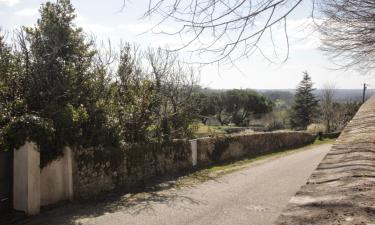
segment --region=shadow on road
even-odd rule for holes
[[[199,205],[205,203],[183,195],[178,192],[178,187],[175,180],[169,180],[143,188],[140,188],[132,193],[126,192],[121,189],[117,189],[111,192],[104,193],[93,199],[78,203],[79,202],[63,202],[50,207],[43,208],[40,215],[29,217],[24,220],[18,222],[15,224],[51,224],[72,225],[79,224],[78,220],[88,218],[92,218],[111,213],[121,210],[121,212],[136,215],[143,213],[153,214],[155,205],[163,204],[172,207],[176,204],[183,202],[188,204]]]

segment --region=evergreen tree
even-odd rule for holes
[[[317,111],[318,107],[318,101],[313,93],[314,90],[312,81],[307,71],[303,72],[303,79],[298,86],[296,92],[294,102],[292,106],[290,118],[290,123],[292,128],[297,129],[306,129],[307,126],[313,122],[316,116]]]
[[[47,2],[41,6],[39,11],[41,16],[34,27],[23,28],[19,36],[19,44],[23,61],[20,65],[24,74],[24,97],[25,111],[15,119],[7,124],[4,130],[4,135],[9,149],[15,149],[24,143],[26,139],[31,140],[37,143],[41,152],[41,163],[44,165],[61,154],[63,147],[68,146],[74,147],[78,146],[89,147],[103,146],[107,148],[116,146],[118,142],[114,129],[108,122],[105,106],[106,94],[98,84],[103,84],[102,75],[93,64],[97,52],[91,41],[86,40],[84,32],[73,23],[76,16],[70,0],[57,0],[56,3]]]
[[[28,80],[28,88],[27,95],[29,107],[33,111],[42,111],[48,115],[49,108],[58,105],[64,107],[70,103],[75,108],[87,101],[91,92],[89,83],[92,80],[90,70],[92,59],[95,53],[90,42],[87,42],[81,28],[76,28],[73,22],[76,16],[74,9],[69,0],[60,0],[55,3],[48,2],[42,5],[40,11],[41,17],[34,28],[25,28],[27,44],[30,46],[29,52],[30,68],[27,72]]]
[[[12,120],[10,119],[19,115],[18,111],[22,111],[23,104],[22,97],[22,83],[23,79],[20,77],[19,68],[17,65],[17,58],[14,53],[10,45],[7,44],[5,40],[5,35],[2,34],[0,29],[0,148],[3,148],[4,142],[3,137],[4,127]]]

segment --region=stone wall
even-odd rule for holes
[[[75,198],[86,198],[97,194],[103,191],[110,190],[118,186],[129,189],[142,185],[157,177],[169,174],[176,174],[192,168],[192,162],[190,146],[188,140],[178,140],[169,145],[152,144],[142,145],[136,145],[129,147],[125,147],[121,150],[114,150],[108,154],[103,151],[88,149],[84,149],[76,150],[74,155],[73,178],[73,186]]]
[[[358,224],[369,225],[374,224],[375,220],[375,96],[373,96],[362,106],[356,115],[343,131],[333,147],[310,177],[308,181],[290,201],[285,210],[274,225],[328,225],[332,224],[339,225],[351,225]]]
[[[242,135],[234,135],[222,137],[198,139],[197,143],[198,149],[198,165],[209,165],[213,163],[238,159],[245,157],[253,157],[288,149],[301,147],[314,142],[315,138],[313,135],[305,132],[267,132],[263,133],[257,133]]]
[[[178,140],[169,145],[152,144],[144,145],[137,145],[125,147],[121,150],[115,149],[111,151],[87,149],[74,149],[73,178],[74,198],[87,198],[103,191],[107,191],[119,186],[129,189],[129,190],[137,186],[141,186],[155,178],[164,176],[168,174],[178,174],[193,168],[193,157],[195,154],[191,149],[197,149],[197,167],[203,167],[218,162],[248,157],[257,156],[272,152],[303,146],[312,143],[315,137],[307,133],[299,132],[274,132],[270,133],[257,133],[242,135],[233,135],[221,137],[197,139],[197,148],[192,148],[188,140]]]

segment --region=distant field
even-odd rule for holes
[[[200,137],[206,137],[212,135],[226,134],[225,129],[230,128],[238,128],[240,127],[232,126],[228,126],[224,125],[220,126],[214,126],[204,125],[203,123],[199,123],[195,125],[196,126],[196,130],[193,135],[199,138]]]
[[[219,135],[231,133],[242,132],[240,131],[234,131],[230,132],[229,130],[227,133],[227,130],[234,129],[250,129],[256,131],[263,131],[264,128],[265,127],[259,124],[253,124],[248,127],[242,127],[231,125],[206,125],[202,123],[198,123],[191,126],[195,126],[194,136],[198,138],[203,137],[205,137],[215,135]]]

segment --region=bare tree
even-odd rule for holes
[[[152,140],[160,142],[166,141],[170,141],[174,138],[183,138],[189,136],[189,126],[192,122],[193,114],[192,94],[194,86],[197,81],[194,71],[180,61],[177,54],[166,50],[149,48],[146,52],[135,45],[125,44],[121,49],[119,56],[117,72],[115,74],[115,81],[112,86],[112,93],[114,94],[113,109],[114,118],[118,118],[118,122],[123,132],[126,142],[130,143],[145,142]]]
[[[181,62],[177,54],[166,50],[149,48],[146,54],[156,88],[157,94],[159,97],[159,107],[158,118],[157,118],[161,135],[165,138],[179,138],[187,136],[188,127],[192,119],[194,108],[193,109],[192,98],[193,90],[198,81],[195,71]]]
[[[158,33],[177,36],[181,38],[183,44],[174,50],[186,49],[202,57],[198,63],[218,63],[227,62],[231,63],[242,58],[247,58],[256,52],[269,59],[260,46],[261,40],[270,38],[270,43],[275,47],[273,28],[280,23],[284,26],[284,32],[287,49],[285,61],[289,56],[289,40],[287,31],[288,17],[299,5],[308,6],[304,3],[311,4],[311,17],[321,12],[322,18],[325,22],[318,28],[322,35],[323,49],[334,59],[338,59],[340,67],[345,69],[355,67],[367,72],[374,68],[374,37],[373,32],[375,28],[375,0],[366,1],[358,0],[238,0],[231,1],[227,0],[149,0],[148,8],[144,16],[161,18],[152,31]],[[163,28],[163,24],[169,24],[169,22],[180,24],[179,28],[172,32]]]
[[[145,17],[156,16],[162,20],[154,27],[159,29],[161,24],[166,24],[170,21],[176,22],[181,25],[179,29],[173,32],[168,32],[162,28],[157,33],[179,36],[183,40],[183,44],[174,50],[187,49],[194,53],[211,53],[212,57],[204,62],[200,61],[199,63],[228,62],[233,62],[238,59],[242,58],[246,58],[257,52],[266,57],[259,45],[260,41],[264,38],[270,38],[271,43],[274,45],[272,29],[275,25],[282,24],[284,27],[285,40],[287,47],[286,60],[289,54],[289,40],[287,32],[287,18],[304,0],[237,0],[233,1],[223,0],[192,0],[188,1],[174,0],[150,0]]]
[[[325,1],[322,6],[322,10],[326,20],[320,28],[323,43],[322,50],[326,51],[333,59],[340,60],[339,66],[345,69],[354,67],[365,72],[371,71],[375,66],[375,37],[374,33],[375,27],[375,0],[369,0],[365,1],[361,0],[332,0],[328,1]]]
[[[327,83],[323,86],[321,99],[320,103],[322,115],[323,124],[325,125],[327,133],[333,131],[334,127],[333,122],[334,124],[334,119],[335,113],[334,104],[335,84],[333,83]]]

